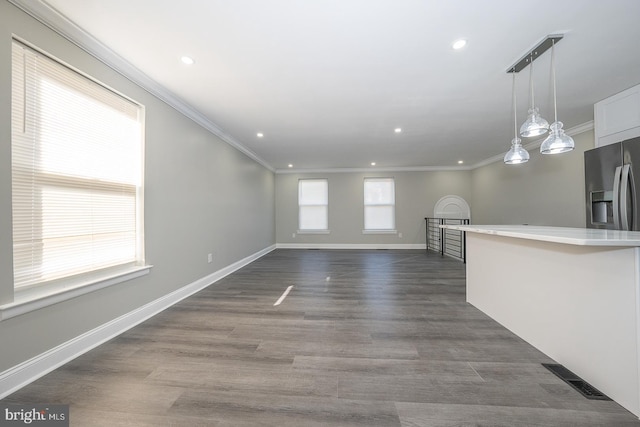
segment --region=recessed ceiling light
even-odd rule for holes
[[[465,162],[463,160],[459,160],[458,163],[458,164],[462,164]]]
[[[396,133],[401,133],[402,131],[402,129],[398,127],[399,128],[395,128],[394,131]]]
[[[291,168],[293,167],[293,164],[288,164],[288,167]]]
[[[458,39],[460,40],[456,40],[452,45],[453,49],[458,50],[464,47],[467,43],[468,42],[464,39]]]
[[[375,166],[376,164],[376,162],[371,162],[371,166]]]
[[[262,133],[258,133],[256,134],[258,138],[261,138],[265,135]]]
[[[181,62],[187,65],[193,65],[195,61],[194,60],[194,59],[188,56],[182,56],[181,58]]]

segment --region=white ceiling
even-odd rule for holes
[[[456,167],[459,159],[472,166],[506,152],[514,135],[511,108],[511,76],[506,70],[549,34],[566,34],[556,49],[559,118],[568,129],[593,120],[593,103],[640,82],[640,0],[547,0],[527,1],[505,0],[331,0],[45,0],[48,4],[222,129],[232,139],[276,170],[285,170],[290,162],[297,169],[366,168],[374,161],[381,168],[427,167]],[[547,120],[553,121],[550,98],[550,50],[535,61],[536,103]],[[526,114],[529,67],[517,76],[519,122]],[[459,52],[452,49],[451,43],[462,36],[469,44]],[[196,59],[190,68],[179,61],[184,54]],[[396,127],[402,127],[402,134],[393,133]]]

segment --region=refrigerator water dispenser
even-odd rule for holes
[[[591,220],[593,224],[613,224],[614,221],[613,216],[613,191],[594,191],[590,193],[591,205]]]

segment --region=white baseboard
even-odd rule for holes
[[[417,249],[426,250],[426,244],[357,244],[317,243],[276,243],[276,249]]]
[[[184,299],[203,289],[270,252],[276,249],[276,244],[268,247],[164,296],[70,340],[0,373],[0,399],[5,397],[70,361],[144,321]]]

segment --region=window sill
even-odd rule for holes
[[[298,229],[297,234],[330,234],[330,230],[299,230]]]
[[[397,234],[397,230],[364,230],[363,229],[362,234]]]
[[[37,291],[16,291],[14,302],[2,305],[0,305],[0,321],[14,317],[74,298],[129,280],[146,275],[151,271],[152,265],[136,266],[92,280],[70,286],[63,289],[57,289],[53,290],[41,289]]]

